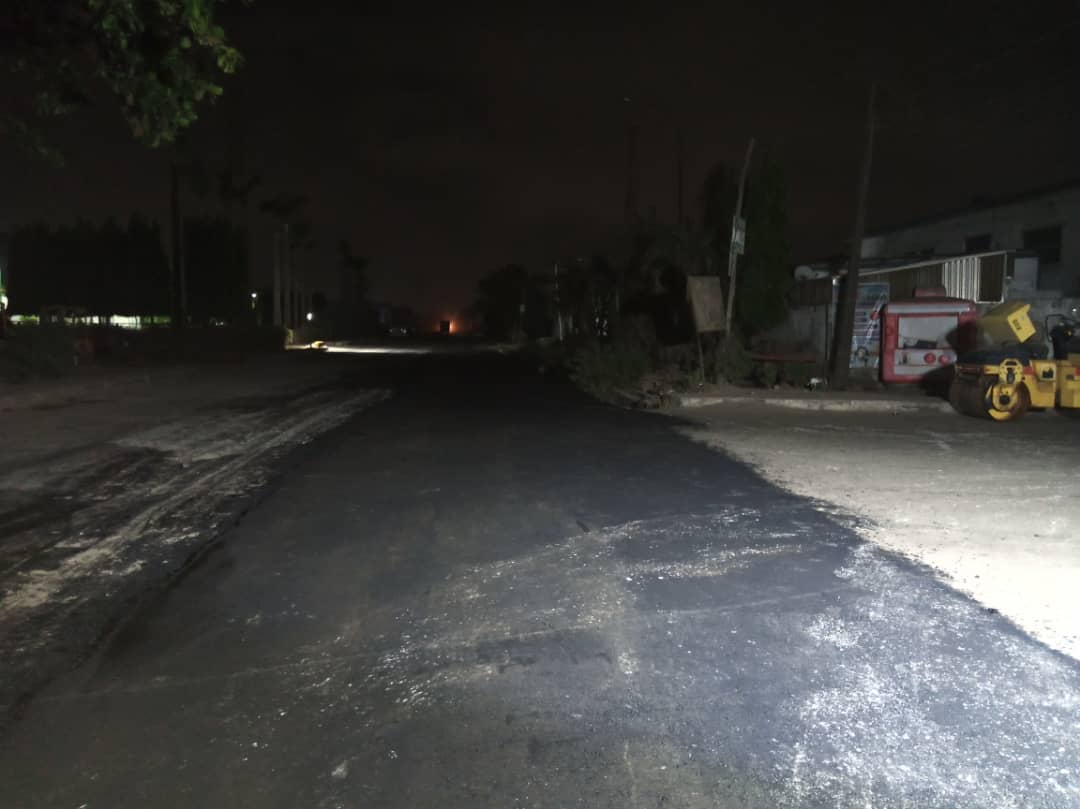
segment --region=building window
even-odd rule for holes
[[[985,233],[966,237],[965,242],[965,253],[979,253],[991,251],[991,233]]]
[[[1032,251],[1038,255],[1040,266],[1057,265],[1061,263],[1062,229],[1060,225],[1026,230],[1023,234],[1023,248]]]

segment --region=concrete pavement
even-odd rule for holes
[[[920,568],[866,543],[816,503],[778,489],[744,464],[680,435],[687,422],[597,405],[554,381],[534,377],[507,358],[417,358],[400,380],[396,396],[298,452],[277,485],[201,565],[111,640],[93,661],[41,693],[0,747],[4,803],[16,807],[617,807],[1070,807],[1080,805],[1080,669]]]

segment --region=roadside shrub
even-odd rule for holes
[[[772,362],[762,362],[755,370],[755,375],[757,380],[763,387],[772,389],[777,383],[779,378],[779,369],[776,363]]]
[[[808,386],[811,380],[817,373],[818,370],[814,363],[791,363],[784,366],[783,375],[784,381],[791,386],[802,388]]]
[[[745,381],[751,374],[753,370],[753,362],[740,336],[735,333],[721,338],[715,348],[713,356],[713,373],[717,382],[737,383]]]
[[[654,367],[656,350],[656,337],[650,320],[646,317],[632,317],[620,323],[612,339],[608,342],[592,342],[578,349],[570,358],[568,364],[571,379],[585,391],[598,398],[610,401],[619,398],[620,393],[637,388],[643,375]]]
[[[698,386],[701,376],[698,353],[696,343],[682,343],[671,346],[660,347],[658,361],[658,374],[663,380],[665,386],[671,390],[678,392],[685,392]]]
[[[10,381],[22,381],[35,378],[60,376],[73,370],[77,363],[77,359],[72,332],[63,325],[36,325],[22,324],[0,342],[0,377]]]

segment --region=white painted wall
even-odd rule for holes
[[[1039,198],[997,207],[868,237],[862,241],[861,255],[865,258],[911,255],[930,249],[939,255],[960,254],[965,252],[965,238],[990,232],[992,249],[1023,249],[1023,232],[1028,229],[1058,225],[1062,225],[1062,260],[1059,266],[1039,266],[1039,289],[1056,289],[1067,295],[1080,295],[1080,187]]]

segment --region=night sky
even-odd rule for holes
[[[718,160],[736,165],[751,134],[780,160],[787,174],[796,261],[844,251],[850,225],[870,77],[880,81],[881,120],[870,199],[870,227],[1080,176],[1080,62],[1075,56],[1080,10],[1075,2],[795,3],[625,4],[386,4],[382,11],[364,11],[364,4],[262,0],[250,8],[230,7],[223,19],[248,62],[190,134],[189,147],[215,171],[227,165],[264,176],[263,194],[306,193],[318,248],[304,259],[317,286],[336,279],[336,243],[346,237],[357,253],[371,257],[372,296],[440,314],[456,312],[470,301],[477,276],[514,261],[538,270],[567,257],[604,253],[616,259],[626,255],[624,204],[629,123],[639,127],[640,208],[666,222],[674,219],[676,143],[685,134],[687,209],[692,212],[705,171]],[[31,161],[9,146],[0,156],[0,232],[33,220],[59,222],[144,211],[167,221],[169,153],[134,145],[114,109],[104,107],[69,118],[54,136],[69,158],[61,171]],[[258,272],[268,277],[267,250],[257,250]],[[253,216],[260,246],[268,228]],[[213,206],[189,194],[191,210]]]

